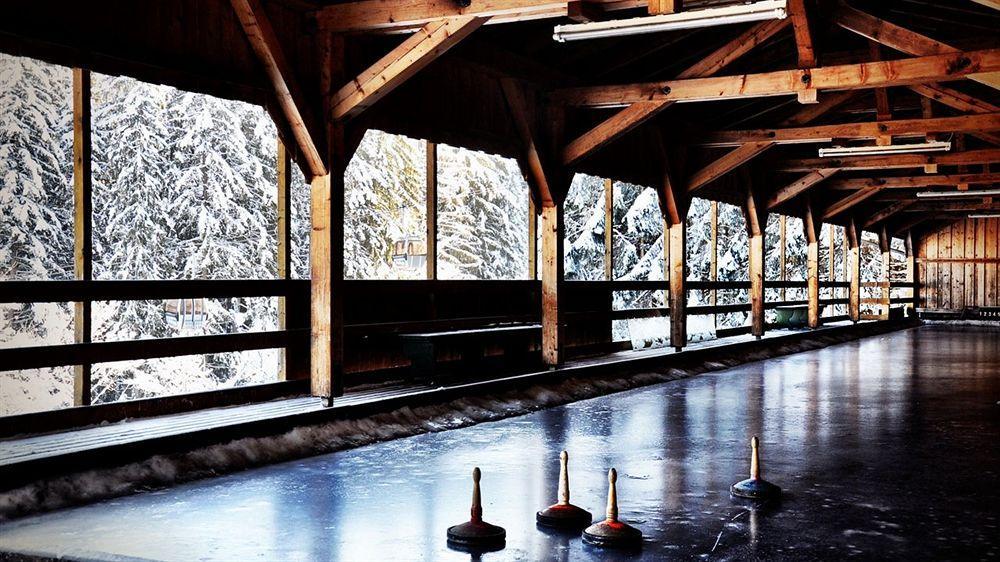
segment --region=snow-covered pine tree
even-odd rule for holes
[[[72,77],[70,69],[0,53],[0,136],[0,237],[0,279],[11,280],[71,279],[73,275],[72,152]],[[26,304],[3,308],[3,329],[16,333],[32,333],[35,338],[44,339],[48,330],[63,331],[71,320],[68,305],[38,306]]]
[[[604,261],[605,215],[604,208],[605,202],[604,179],[584,174],[576,174],[573,179],[564,206],[565,239],[564,244],[564,264],[565,278],[569,280],[602,280],[605,276]]]
[[[447,279],[527,279],[528,258],[527,253],[528,187],[518,165],[514,160],[465,149],[438,145],[439,218],[438,223],[439,253],[438,257],[441,277]]]

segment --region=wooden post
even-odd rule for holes
[[[534,280],[538,280],[538,270],[537,265],[538,251],[537,240],[538,236],[537,229],[539,216],[538,215],[538,209],[533,196],[529,187],[528,207],[529,205],[528,220],[528,278]],[[435,265],[436,263],[436,255],[435,257]]]
[[[92,280],[92,185],[91,162],[91,84],[90,71],[82,68],[73,68],[73,140],[74,168],[73,172],[74,192],[74,276],[76,280]],[[92,326],[91,301],[74,302],[74,337],[76,343],[89,343],[92,339]],[[91,405],[91,364],[74,366],[74,406]]]
[[[853,217],[849,224],[845,226],[845,232],[848,246],[847,257],[848,264],[847,273],[850,282],[849,299],[848,305],[850,318],[852,322],[857,323],[860,319],[860,303],[861,295],[860,272],[860,241],[861,233]]]
[[[880,280],[881,284],[881,308],[880,313],[881,319],[886,320],[889,318],[889,311],[891,304],[891,251],[891,239],[884,225],[879,231],[879,244],[882,257]]]
[[[832,282],[836,280],[836,255],[835,251],[836,241],[836,232],[834,224],[829,224],[828,238],[829,242],[828,269],[828,280]]]
[[[787,257],[786,253],[787,243],[786,232],[787,224],[786,215],[779,215],[779,279],[783,282],[787,280]],[[780,291],[780,300],[784,301],[787,300],[787,290],[783,285]]]
[[[675,13],[682,11],[682,0],[648,0],[647,2],[648,10],[648,14],[653,15]]]
[[[564,355],[562,331],[563,330],[562,311],[559,300],[564,274],[563,244],[564,238],[563,209],[562,202],[542,206],[542,223],[542,355],[544,363],[554,369],[563,362]]]
[[[684,220],[669,225],[669,241],[670,271],[669,280],[670,294],[671,344],[677,351],[681,351],[687,342],[686,317],[686,291],[685,287],[686,241],[686,225]]]
[[[747,185],[747,194],[745,204],[743,208],[749,239],[749,266],[751,313],[751,334],[760,339],[765,333],[765,289],[764,266],[765,254],[764,233],[768,215],[766,200],[755,185],[749,173],[745,173],[744,177]]]
[[[286,280],[291,278],[291,216],[291,161],[289,152],[280,138],[277,141],[277,230],[276,234],[277,246],[277,278]],[[287,305],[286,298],[278,297],[278,329],[283,330],[288,329],[287,316]],[[282,348],[281,353],[279,380],[286,380],[288,376],[288,352],[287,348]]]
[[[807,201],[805,214],[803,222],[807,244],[807,260],[808,324],[811,329],[819,328],[820,322],[819,293],[819,236],[822,225],[816,218],[811,202]]]
[[[912,284],[912,291],[911,295],[914,312],[920,305],[920,295],[918,279],[919,271],[916,265],[916,250],[912,230],[907,231],[905,239],[906,257],[906,281]]]
[[[605,280],[614,281],[613,261],[613,180],[609,179],[604,180],[605,206],[604,207],[605,212],[604,231],[604,254]]]
[[[426,184],[427,188],[426,199],[426,279],[431,280],[437,279],[437,254],[436,250],[437,210],[438,201],[437,192],[437,144],[432,142],[426,142]],[[534,278],[535,247],[534,232],[534,212],[531,198],[529,197],[529,267],[530,277]]]
[[[710,263],[709,280],[714,283],[718,281],[718,201],[711,201],[710,206],[710,219],[711,227],[710,250]],[[710,293],[710,306],[717,306],[717,289],[713,288]],[[713,324],[717,329],[717,323],[718,315],[713,313]]]

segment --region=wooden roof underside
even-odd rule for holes
[[[0,51],[27,56],[266,105],[286,141],[305,132],[325,155],[327,104],[323,100],[322,53],[333,45],[343,49],[345,64],[333,75],[361,76],[387,54],[413,43],[413,53],[425,48],[419,71],[402,73],[387,95],[360,100],[342,120],[348,136],[356,138],[369,127],[525,159],[525,133],[548,122],[545,116],[519,121],[510,104],[557,109],[566,116],[561,141],[547,155],[576,171],[657,187],[663,185],[663,145],[684,168],[682,187],[693,195],[736,204],[746,201],[746,182],[751,178],[778,212],[801,216],[808,197],[812,208],[832,213],[824,220],[842,225],[853,217],[858,224],[896,231],[965,215],[971,209],[999,208],[995,202],[978,199],[930,203],[914,201],[915,191],[970,183],[970,189],[997,187],[1000,170],[1000,73],[972,76],[966,65],[1000,68],[1000,9],[989,0],[852,0],[849,5],[833,0],[792,0],[807,16],[784,23],[749,24],[566,43],[552,41],[553,26],[577,18],[619,18],[647,15],[646,0],[541,1],[537,0],[474,0],[464,12],[447,0],[356,0],[352,2],[188,0],[153,2],[107,0],[98,11],[83,3],[13,0],[0,8]],[[770,142],[769,138],[829,134],[845,143],[872,143],[863,123],[890,122],[898,137],[923,137],[928,118],[950,128],[932,131],[937,137],[963,143],[967,155],[942,158],[936,172],[926,172],[921,158],[818,160],[816,149],[831,143]],[[826,68],[893,60],[884,89],[864,84],[818,91],[816,104],[799,103],[795,89],[803,71],[820,80],[843,78]],[[745,75],[749,85],[792,84],[780,94],[672,104],[699,96],[693,77]],[[278,72],[294,91],[275,89],[275,78],[261,66],[261,52],[237,14],[242,6],[269,23],[284,63]],[[594,128],[627,110],[634,113],[642,104],[659,103],[638,125],[580,158],[571,154]],[[763,38],[754,47],[713,67],[705,61],[749,37]],[[438,33],[462,35],[426,46],[409,32],[436,22]],[[685,10],[725,3],[719,0],[687,0]],[[334,76],[333,91],[359,83]],[[301,126],[287,116],[292,103],[299,105]],[[301,149],[297,161],[310,173],[309,156]],[[705,84],[705,90],[726,87],[722,80]],[[498,5],[506,10],[474,20]],[[915,78],[898,85],[899,72]],[[808,33],[812,49],[804,49],[803,33]],[[881,46],[864,36],[874,33]]]

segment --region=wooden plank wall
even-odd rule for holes
[[[918,243],[917,263],[922,284],[921,306],[928,308],[949,309],[988,306],[1000,306],[1000,232],[1000,218],[976,219],[967,218],[925,233]]]

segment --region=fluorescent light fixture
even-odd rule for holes
[[[577,24],[559,25],[554,28],[553,39],[558,42],[635,35],[678,30],[787,18],[786,0],[765,0],[737,5],[733,5],[626,19],[601,21]]]
[[[1000,189],[986,189],[984,190],[947,191],[936,191],[920,192],[916,194],[916,198],[974,198],[1000,195]]]
[[[951,141],[935,141],[922,143],[879,146],[842,147],[824,148],[819,148],[819,157],[865,156],[863,155],[883,155],[947,151],[951,149]]]
[[[968,218],[977,219],[1000,218],[1000,213],[985,213],[983,214],[972,214],[968,215]]]

